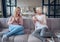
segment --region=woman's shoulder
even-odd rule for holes
[[[15,17],[11,16],[8,18],[11,19]]]
[[[15,16],[10,16],[10,18],[13,18]]]

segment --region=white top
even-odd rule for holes
[[[47,25],[44,25],[37,21],[36,21],[35,25],[35,29],[42,29],[43,27],[47,27],[48,29]],[[40,21],[44,21],[44,15],[39,16],[39,15],[34,16]]]

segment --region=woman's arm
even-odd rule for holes
[[[43,15],[43,21],[36,20],[39,21],[41,24],[46,25],[46,17],[47,16]]]
[[[43,23],[34,16],[33,17],[33,22],[36,23],[36,21],[40,22],[41,24]]]
[[[47,24],[46,20],[46,16],[44,15],[43,25],[44,23],[46,25]]]
[[[32,18],[34,24],[35,24],[37,20],[36,19],[34,15]]]
[[[19,20],[19,25],[23,25],[23,20],[22,15]]]
[[[46,24],[46,17],[47,16],[43,15],[43,21],[38,20],[35,16],[34,18],[34,22],[38,21],[39,22],[44,25]]]
[[[14,22],[14,18],[12,17],[10,17],[8,21],[8,25],[13,23]]]

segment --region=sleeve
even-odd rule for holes
[[[46,16],[44,14],[44,24],[47,24],[46,20]]]
[[[34,15],[32,18],[34,25],[36,23],[36,19]]]
[[[12,23],[12,18],[11,16],[8,20],[8,25]]]

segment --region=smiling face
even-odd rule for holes
[[[36,10],[37,15],[38,14],[42,14],[42,7],[37,7]]]

